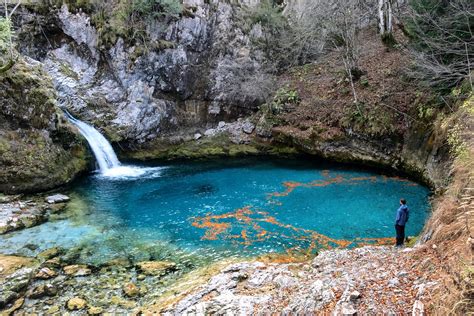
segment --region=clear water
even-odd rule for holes
[[[313,253],[322,248],[335,247],[351,247],[368,243],[392,242],[383,238],[394,236],[394,218],[400,197],[407,199],[410,210],[410,219],[406,230],[408,235],[415,235],[419,233],[429,212],[429,191],[426,187],[404,179],[389,177],[380,174],[304,160],[273,160],[261,158],[239,160],[172,164],[159,168],[153,168],[140,177],[108,177],[93,175],[77,181],[69,194],[74,197],[68,215],[39,226],[1,237],[0,252],[15,253],[30,255],[52,246],[77,247],[81,261],[96,263],[118,258],[126,258],[133,261],[144,260],[171,260],[193,264],[221,259],[230,256],[252,256],[269,253]]]

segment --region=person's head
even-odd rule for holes
[[[406,200],[402,198],[401,200],[400,198],[400,204],[402,205],[406,205]]]

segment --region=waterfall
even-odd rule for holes
[[[77,127],[80,132],[86,139],[96,159],[99,169],[101,175],[104,176],[113,178],[136,177],[146,174],[150,177],[160,176],[158,171],[163,168],[159,167],[149,168],[133,166],[125,166],[120,163],[111,145],[105,137],[97,130],[92,126],[73,117],[67,110],[63,108],[65,114],[70,122]]]
[[[120,167],[120,162],[117,157],[111,145],[104,136],[100,133],[93,127],[75,118],[69,113],[65,111],[66,115],[71,123],[75,125],[88,142],[93,152],[99,167],[101,173],[106,173],[110,169]]]

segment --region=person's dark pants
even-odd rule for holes
[[[396,245],[399,246],[403,245],[405,236],[405,226],[397,225],[395,225],[396,233]]]

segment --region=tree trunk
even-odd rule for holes
[[[392,7],[392,0],[379,0],[378,8],[379,18],[379,31],[382,36],[390,35],[392,32],[393,27],[392,26],[393,22]]]

